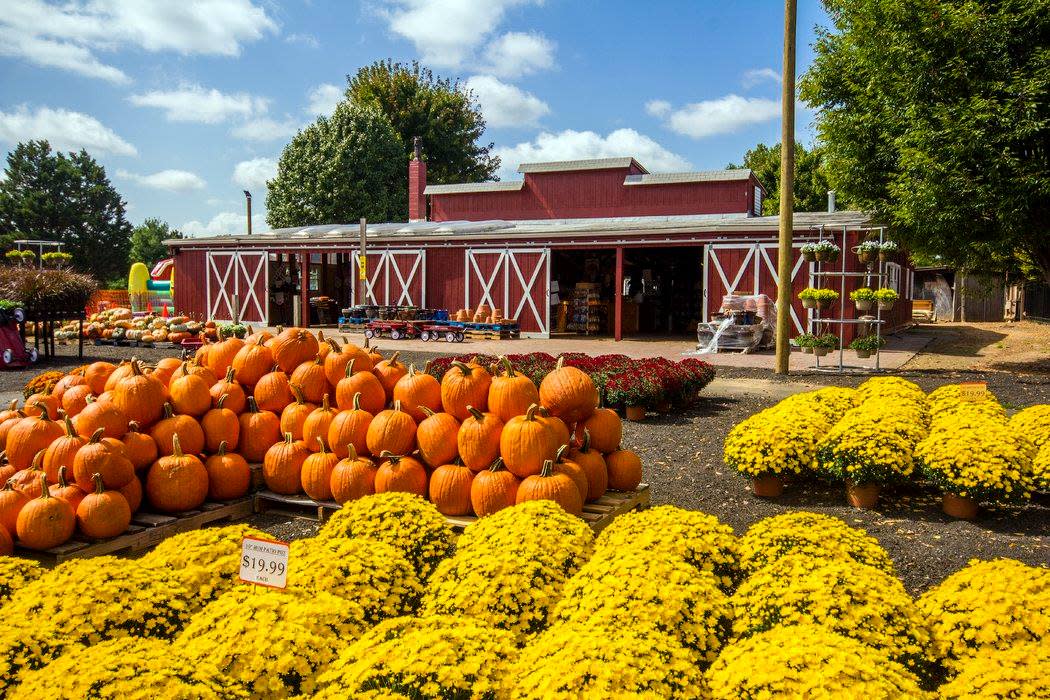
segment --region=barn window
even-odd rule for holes
[[[901,292],[901,266],[896,263],[890,262],[886,264],[886,287],[890,288],[899,293]]]
[[[761,216],[763,207],[763,190],[757,186],[754,189],[754,210],[753,212],[755,216]]]

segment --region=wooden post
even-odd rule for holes
[[[355,267],[358,272],[355,282],[355,289],[361,290],[356,299],[357,305],[363,305],[367,304],[367,300],[366,296],[367,288],[365,281],[360,278],[367,275],[367,244],[366,240],[367,228],[367,219],[363,217],[359,221],[359,230],[360,242],[358,263]],[[363,268],[365,271],[364,275],[360,272]]]
[[[785,0],[785,22],[783,55],[781,161],[778,254],[778,281],[775,373],[788,375],[790,354],[789,336],[792,289],[791,271],[792,265],[794,149],[795,93],[795,45],[797,0]]]
[[[301,293],[300,297],[301,307],[301,323],[303,328],[308,328],[310,324],[309,290],[310,274],[310,259],[311,255],[309,251],[302,251],[300,254],[300,281]]]
[[[615,250],[616,254],[615,263],[614,311],[614,337],[615,341],[622,341],[623,293],[623,256],[624,250],[622,246],[618,246]]]

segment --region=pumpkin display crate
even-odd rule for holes
[[[205,502],[198,509],[170,515],[142,511],[134,514],[131,524],[125,533],[112,538],[94,540],[79,535],[67,542],[44,551],[35,551],[21,547],[16,547],[17,554],[49,564],[58,564],[71,559],[120,554],[136,553],[153,547],[171,536],[221,522],[239,520],[250,516],[254,511],[252,497],[245,497],[227,502]]]

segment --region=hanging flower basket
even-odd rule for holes
[[[753,477],[751,481],[753,494],[763,498],[777,498],[782,495],[784,487],[784,482],[782,476],[772,475]]]
[[[952,517],[959,519],[972,520],[977,517],[979,507],[977,501],[968,497],[962,497],[947,493],[944,493],[942,499],[942,508],[943,512]]]
[[[881,490],[881,485],[876,483],[862,484],[857,484],[848,479],[846,483],[848,500],[853,507],[860,509],[874,509]]]
[[[810,298],[802,298],[801,301],[804,308],[811,309],[817,309],[819,305],[816,299]]]
[[[806,262],[815,262],[817,259],[815,250],[808,250],[803,246],[802,253],[803,257]]]
[[[892,301],[879,301],[878,304],[878,309],[881,311],[891,311],[894,305],[896,303]]]

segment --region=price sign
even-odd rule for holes
[[[241,581],[274,588],[285,589],[287,584],[287,570],[289,550],[289,543],[246,537],[242,541],[242,554],[239,577]]]
[[[358,255],[359,280],[364,281],[368,281],[367,266],[367,255]]]
[[[987,382],[967,382],[959,384],[960,394],[960,401],[967,402],[982,402],[988,399]]]

